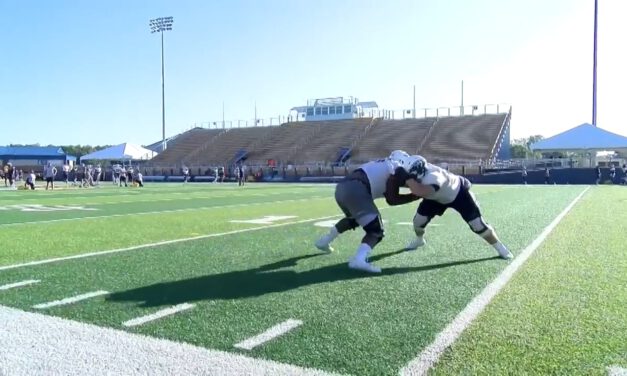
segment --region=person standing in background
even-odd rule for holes
[[[66,162],[65,162],[62,168],[62,176],[67,188],[69,183],[68,183],[70,167],[68,163]]]
[[[611,165],[611,167],[609,173],[610,179],[612,184],[616,183],[615,182],[616,170],[614,165]]]
[[[54,167],[50,161],[44,169],[44,177],[46,180],[46,189],[47,191],[50,186],[51,190],[54,190],[54,178],[56,175],[57,171],[56,167]]]

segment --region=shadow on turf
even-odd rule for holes
[[[331,265],[303,272],[296,272],[292,270],[278,270],[295,266],[298,262],[309,258],[321,256],[321,254],[294,257],[254,269],[216,274],[176,281],[155,284],[119,292],[113,293],[106,298],[110,301],[134,301],[145,307],[181,304],[179,303],[207,300],[236,299],[261,296],[265,294],[286,291],[314,284],[365,278],[369,278],[425,271],[497,259],[499,257],[492,257],[413,267],[385,268],[381,274],[371,274],[349,269],[345,263]],[[369,261],[376,261],[405,252],[401,250],[371,257]]]

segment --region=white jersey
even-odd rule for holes
[[[435,201],[442,204],[448,204],[454,201],[458,194],[461,186],[461,181],[459,176],[449,172],[446,170],[437,166],[427,163],[425,175],[421,180],[421,184],[433,186],[436,190],[436,192],[429,196],[423,198]]]
[[[372,197],[374,199],[383,197],[386,189],[386,183],[389,177],[394,174],[396,168],[399,167],[399,163],[389,159],[380,160],[369,162],[359,167],[366,173],[370,184]]]

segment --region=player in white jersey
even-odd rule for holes
[[[500,242],[494,229],[484,221],[474,195],[470,190],[471,184],[466,178],[459,176],[437,166],[430,164],[421,156],[412,156],[412,160],[408,162],[407,171],[412,178],[406,180],[406,184],[414,195],[424,198],[419,205],[413,220],[416,237],[407,247],[408,250],[414,250],[425,244],[424,238],[425,228],[434,216],[440,216],[449,208],[456,210],[468,224],[473,232],[480,236],[496,249],[500,257],[504,259],[509,259],[513,257],[509,250]]]
[[[340,220],[330,229],[329,233],[320,238],[315,244],[318,249],[327,252],[334,251],[330,244],[339,234],[360,227],[366,232],[355,254],[348,263],[349,268],[362,270],[373,273],[380,273],[381,269],[369,263],[367,259],[372,250],[384,237],[384,232],[380,214],[373,200],[385,197],[388,204],[393,205],[407,204],[420,198],[411,194],[399,194],[398,190],[389,194],[389,186],[404,185],[408,175],[399,162],[389,158],[366,163],[351,173],[336,186],[335,195],[336,202],[346,216]]]

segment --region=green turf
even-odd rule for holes
[[[427,246],[416,252],[398,252],[411,237],[412,227],[400,222],[411,222],[416,204],[381,210],[386,224],[386,238],[376,249],[372,259],[385,270],[381,276],[373,276],[349,270],[345,264],[362,237],[361,231],[346,233],[335,242],[337,253],[321,256],[312,246],[313,241],[327,230],[312,225],[315,221],[161,246],[127,252],[8,270],[0,272],[0,284],[29,279],[41,279],[41,284],[2,292],[0,304],[31,310],[33,305],[95,290],[106,290],[112,294],[72,305],[44,310],[49,314],[121,329],[124,321],[182,302],[196,303],[195,308],[175,316],[127,330],[190,343],[210,348],[239,352],[282,362],[337,372],[364,375],[392,375],[418,354],[453,317],[508,264],[495,258],[496,252],[470,231],[458,215],[452,211],[434,221],[427,232]],[[27,252],[14,252],[13,261],[25,261],[50,255],[71,254],[189,236],[263,226],[229,223],[231,219],[257,218],[266,215],[297,215],[286,222],[337,215],[331,187],[294,187],[294,192],[287,186],[265,187],[244,191],[211,187],[199,189],[200,193],[238,195],[240,204],[255,203],[253,193],[283,193],[276,196],[289,198],[298,192],[311,199],[298,201],[241,206],[218,210],[205,209],[134,216],[0,227],[2,232],[29,229],[44,234],[56,234],[66,228],[70,244],[50,243],[47,236],[39,236]],[[582,191],[583,187],[475,187],[486,218],[516,254],[527,245]],[[235,350],[234,344],[289,318],[301,320],[305,324],[292,332],[251,351]],[[169,190],[174,198],[181,190],[164,187],[162,191],[156,188],[154,194],[165,200]]]
[[[627,250],[625,232],[627,220],[627,190],[622,187],[594,187],[561,223],[473,325],[445,355],[433,373],[439,375],[465,374],[469,375],[522,374],[547,375],[607,375],[607,366],[627,366]]]
[[[243,190],[206,187],[179,187],[177,191],[153,193],[149,191],[131,195],[128,190],[118,191],[123,202],[116,201],[106,192],[106,203],[89,206],[99,208],[97,212],[76,211],[22,212],[14,210],[4,210],[0,219],[0,244],[16,244],[7,248],[0,254],[0,266],[16,263],[131,246],[161,241],[237,230],[260,226],[252,224],[230,223],[230,219],[246,219],[262,217],[270,214],[318,217],[330,213],[335,214],[328,198],[331,191],[330,187],[298,188],[292,190],[270,187]],[[44,191],[39,201],[30,202],[50,206],[49,200],[58,201],[59,193]],[[102,190],[93,191],[92,203],[102,201]],[[61,205],[75,205],[74,197],[64,192],[65,201]],[[200,194],[210,198],[189,199]],[[55,198],[46,198],[45,193],[51,193]],[[306,205],[327,202],[322,205]]]

